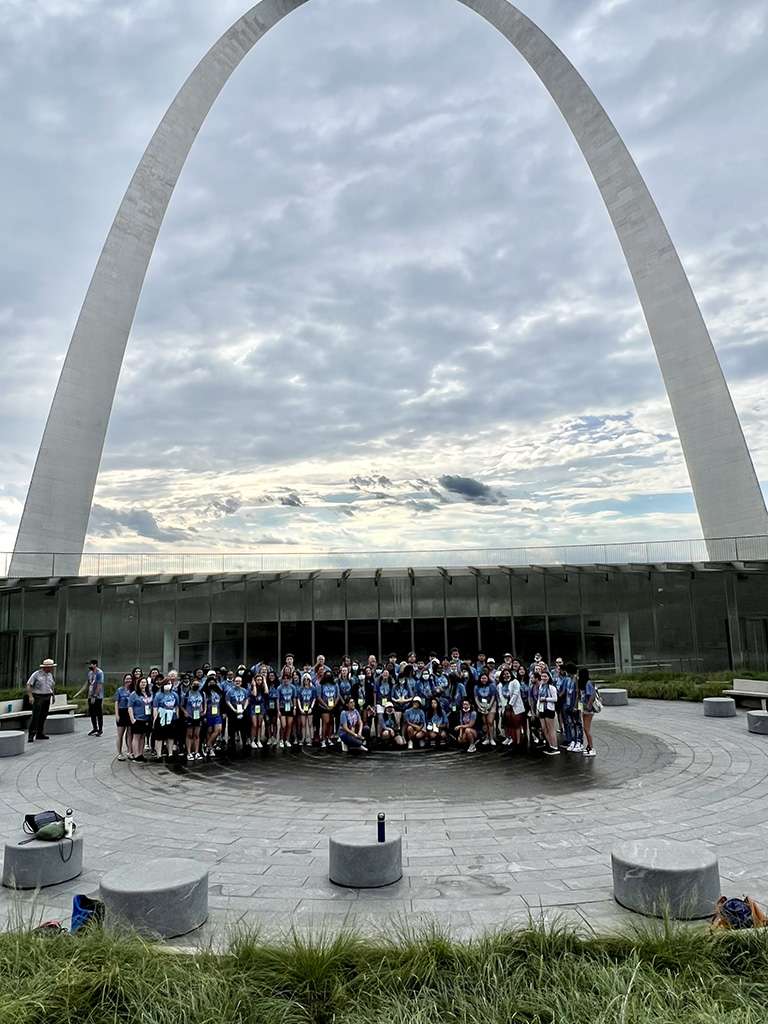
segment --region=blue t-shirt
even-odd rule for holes
[[[391,680],[383,680],[379,679],[376,684],[377,705],[383,705],[385,701],[390,699],[392,692],[392,684]]]
[[[188,694],[184,705],[188,713],[190,719],[194,722],[200,722],[203,718],[205,699],[203,694],[198,691],[191,690]]]
[[[448,718],[444,710],[441,707],[436,710],[430,710],[429,715],[429,724],[437,726],[440,728],[446,728],[448,725]]]
[[[115,701],[119,709],[126,709],[129,705],[129,699],[133,691],[131,691],[122,686],[118,688],[115,694]],[[89,696],[100,696],[97,694],[91,694],[89,686]]]
[[[278,688],[279,706],[280,710],[284,712],[293,710],[293,703],[298,694],[296,686],[292,683],[287,684],[281,684]]]
[[[311,708],[316,698],[316,692],[314,686],[302,685],[298,691],[298,698],[301,712],[307,714]]]
[[[568,710],[576,710],[578,703],[578,690],[577,681],[575,677],[566,676],[563,681],[562,691],[560,690],[563,702],[563,707]]]
[[[92,672],[88,672],[88,697],[95,699],[102,699],[104,695],[104,675],[101,669],[97,668]],[[127,704],[122,706],[127,708]]]
[[[462,712],[460,720],[461,725],[472,727],[474,727],[477,715],[473,710],[468,712]]]
[[[232,686],[227,692],[227,700],[237,713],[243,713],[248,699],[248,693],[243,687],[237,686]]]
[[[271,683],[268,688],[267,703],[267,707],[272,711],[277,709],[279,701],[279,686],[275,683]]]
[[[341,713],[340,720],[340,733],[343,737],[342,727],[347,725],[354,733],[360,720],[359,712],[355,710],[346,710]]]
[[[352,679],[348,678],[345,680],[339,678],[338,685],[340,698],[345,699],[349,697],[351,693],[353,684]]]
[[[588,706],[595,693],[595,688],[591,680],[588,680],[585,686],[581,699],[583,705],[583,709],[590,713]]]
[[[406,680],[398,680],[392,690],[392,700],[398,710],[402,710],[405,704],[409,702],[412,696],[410,687]]]
[[[257,689],[255,694],[251,693],[249,697],[249,702],[248,706],[249,712],[253,715],[263,715],[268,705],[268,696],[264,694],[261,689]]]
[[[319,691],[319,695],[329,708],[333,708],[338,701],[340,696],[338,685],[334,682],[323,682],[320,686]]]
[[[160,689],[153,699],[153,706],[157,708],[163,708],[169,710],[177,709],[179,702],[178,694],[173,690],[166,692]]]
[[[462,703],[466,696],[467,691],[463,682],[459,681],[455,686],[449,683],[446,689],[446,696],[449,703],[450,710],[455,712],[461,708]]]
[[[479,708],[483,708],[486,712],[490,710],[489,706],[492,701],[496,699],[496,693],[494,685],[489,683],[484,685],[479,684],[475,686],[474,694],[475,702]]]
[[[416,682],[416,693],[424,699],[428,701],[431,698],[435,684],[434,678],[430,675],[427,679],[419,678]]]
[[[410,707],[405,712],[405,719],[408,724],[415,726],[419,726],[423,728],[426,724],[426,720],[424,712],[420,707]]]
[[[152,717],[152,706],[153,702],[152,697],[148,693],[144,696],[134,692],[129,695],[128,705],[133,711],[134,719],[138,721],[145,721]]]

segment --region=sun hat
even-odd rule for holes
[[[413,698],[413,703],[417,702],[421,703],[422,701],[421,697],[417,695],[416,694]]]
[[[49,668],[56,667],[56,662],[49,658],[43,661],[38,668],[44,668],[48,667]]]

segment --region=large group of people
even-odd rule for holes
[[[480,747],[505,747],[513,751],[536,750],[553,757],[564,751],[595,757],[591,730],[597,692],[587,670],[557,658],[550,668],[538,653],[530,664],[508,653],[498,662],[481,652],[473,659],[463,658],[455,647],[447,656],[420,658],[412,651],[401,661],[393,653],[382,663],[372,654],[363,663],[347,656],[330,666],[321,654],[314,663],[299,667],[290,653],[280,669],[264,661],[234,669],[204,665],[189,674],[170,670],[164,677],[156,666],[146,674],[138,667],[126,674],[114,697],[118,760],[141,760],[179,757],[193,763],[223,753],[230,755],[270,747],[308,746],[364,753],[371,749],[455,747],[473,753]],[[86,683],[94,737],[102,735],[103,674],[94,660]]]

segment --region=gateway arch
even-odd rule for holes
[[[212,105],[239,63],[272,26],[310,0],[262,0],[225,32],[192,72],[160,123],[130,183],[104,245],[80,313],[58,383],[29,488],[10,569],[11,575],[39,575],[37,553],[56,553],[56,575],[77,575],[102,452],[124,353],[146,272],[163,218],[190,149]],[[740,424],[711,340],[684,270],[658,210],[634,162],[615,127],[583,78],[548,36],[507,0],[458,0],[493,25],[516,48],[540,78],[564,116],[589,165],[617,233],[645,315],[675,419],[705,539],[768,535],[768,514]]]

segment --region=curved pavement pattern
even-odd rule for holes
[[[27,812],[72,806],[85,840],[85,870],[79,879],[35,893],[1,892],[0,911],[5,925],[55,917],[68,925],[73,893],[97,894],[99,875],[121,865],[139,877],[143,858],[183,855],[203,860],[210,866],[210,920],[184,943],[222,938],[234,926],[258,926],[268,935],[292,928],[354,926],[370,932],[404,919],[421,926],[431,921],[461,937],[543,916],[603,929],[637,917],[617,906],[612,897],[610,850],[616,841],[653,835],[703,840],[718,850],[724,893],[768,900],[768,737],[748,734],[745,711],[732,719],[704,719],[702,705],[634,700],[629,707],[607,708],[595,721],[596,759],[566,754],[553,758],[510,755],[408,752],[351,757],[327,751],[272,752],[243,761],[177,767],[116,761],[111,721],[101,739],[87,736],[89,722],[79,719],[76,733],[27,746],[24,756],[0,760],[0,835],[13,835]],[[328,834],[356,823],[374,833],[376,815],[382,809],[404,838],[404,878],[382,890],[346,890],[327,880]]]

